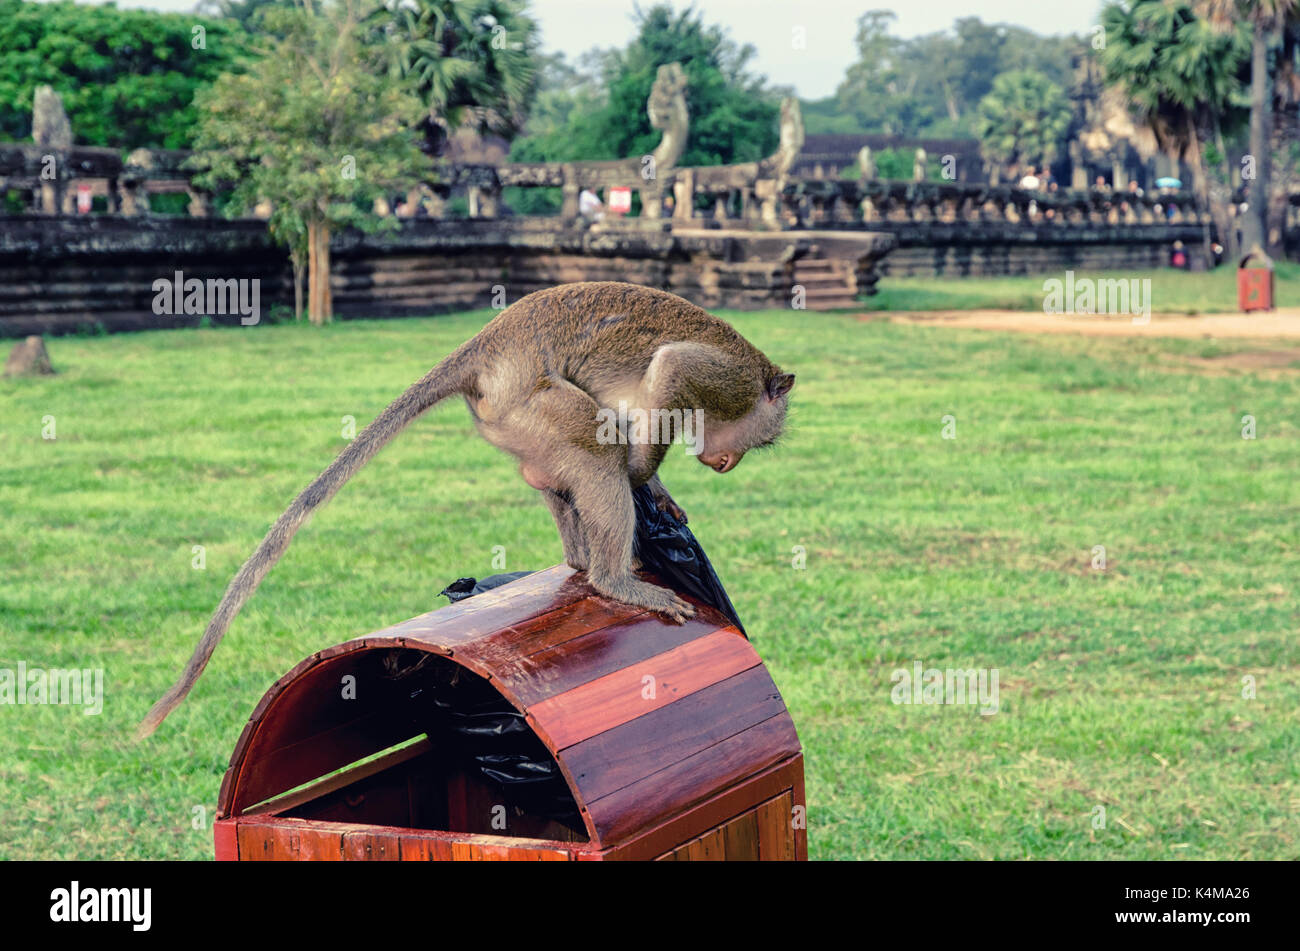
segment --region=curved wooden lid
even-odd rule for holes
[[[558,565],[477,596],[313,654],[275,683],[257,706],[236,745],[219,796],[218,817],[228,816],[420,733],[412,723],[391,713],[369,688],[389,648],[411,648],[443,656],[486,679],[521,713],[561,766],[594,845],[604,848],[685,810],[733,784],[799,752],[796,730],[776,687],[750,643],[715,610],[695,602],[698,614],[682,626],[666,622],[656,615],[597,595],[572,568]]]

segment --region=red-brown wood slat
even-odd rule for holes
[[[409,861],[500,860],[502,856],[511,861],[571,861],[574,852],[584,846],[548,840],[513,839],[509,837],[480,834],[438,832],[419,830],[396,830],[400,838],[402,861]]]
[[[747,669],[761,666],[761,661],[749,642],[732,629],[724,629],[689,642],[640,662],[630,665],[535,704],[528,709],[529,716],[541,725],[554,749],[563,749],[661,708]]]
[[[579,845],[547,840],[512,839],[505,836],[424,831],[355,824],[261,816],[236,819],[241,852],[251,860],[380,860],[569,861]]]
[[[694,840],[678,850],[678,861],[720,861],[724,858],[723,845],[723,833],[721,829],[715,829]]]
[[[730,861],[759,861],[759,844],[757,810],[750,810],[723,826],[725,860]]]
[[[238,833],[236,821],[226,819],[218,819],[214,824],[213,830],[214,834],[215,857],[217,861],[235,861],[239,859],[238,848]]]
[[[587,802],[587,809],[601,844],[608,846],[659,820],[690,808],[718,789],[736,782],[799,751],[798,740],[789,714],[784,712],[650,776],[598,799]]]
[[[503,691],[508,691],[528,708],[548,698],[727,627],[726,622],[718,614],[701,612],[681,625],[671,624],[652,614],[637,614],[588,634],[519,658],[498,668],[493,675]]]
[[[399,861],[401,856],[401,838],[399,833],[368,828],[363,831],[354,831],[343,834],[342,855],[345,860],[384,861]]]
[[[792,818],[793,797],[792,793],[785,793],[759,806],[756,812],[758,831],[759,859],[766,861],[789,861],[796,859],[795,840]]]
[[[452,841],[446,838],[409,834],[403,834],[400,839],[401,861],[453,861]]]
[[[456,651],[462,649],[478,639],[524,623],[535,617],[560,609],[590,596],[591,590],[582,578],[574,578],[574,570],[565,566],[558,566],[530,575],[504,586],[483,593],[375,633],[366,637],[399,637]]]
[[[607,627],[624,619],[626,615],[602,598],[588,597],[484,636],[461,648],[462,659],[472,658],[478,663],[495,672],[497,668],[526,656]],[[649,612],[639,612],[637,618]]]
[[[368,833],[376,827],[355,824],[315,822],[287,817],[257,816],[237,819],[241,860],[282,860],[337,861],[344,859],[343,837],[351,833]]]
[[[800,822],[794,827],[795,841],[795,859],[799,861],[808,861],[808,837],[803,760],[800,756],[795,764],[796,776],[792,789],[792,809],[798,809],[800,813]]]
[[[652,859],[691,839],[701,831],[718,825],[785,791],[791,791],[797,782],[802,789],[801,754],[797,754],[758,773],[746,780],[716,793],[694,807],[642,830],[621,843],[602,852],[574,853],[580,859],[588,857],[614,861],[639,861]]]
[[[767,670],[760,666],[749,669],[634,720],[565,749],[562,754],[584,798],[590,802],[655,773],[784,712],[785,706]]]

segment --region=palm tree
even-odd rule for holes
[[[1202,156],[1206,143],[1221,141],[1225,123],[1231,123],[1243,105],[1239,75],[1249,47],[1243,31],[1219,32],[1194,15],[1189,5],[1158,0],[1118,0],[1104,7],[1100,18],[1107,38],[1101,59],[1107,83],[1121,92],[1137,122],[1151,133],[1157,146],[1173,159],[1190,163],[1198,197],[1207,211],[1221,203],[1211,201],[1210,186]],[[1230,227],[1224,208],[1213,214],[1221,230]],[[1207,260],[1212,260],[1208,225],[1204,241]]]
[[[428,150],[437,154],[451,131],[465,125],[480,134],[494,134],[510,138],[523,126],[537,81],[537,53],[539,41],[536,23],[525,14],[526,0],[387,0],[384,21],[376,25],[396,37],[394,71],[410,78],[430,109],[425,131]]]
[[[1276,243],[1271,241],[1268,220],[1270,196],[1273,111],[1272,76],[1269,66],[1270,47],[1282,46],[1288,20],[1294,20],[1300,7],[1300,0],[1196,0],[1196,12],[1221,31],[1236,30],[1243,22],[1249,28],[1251,37],[1250,154],[1254,159],[1255,175],[1247,181],[1248,211],[1243,223],[1243,245],[1246,249],[1276,247],[1282,238],[1279,233]]]
[[[1055,158],[1070,123],[1070,108],[1062,90],[1044,75],[1034,70],[1018,70],[1004,73],[994,79],[991,91],[980,100],[975,126],[985,158],[997,166],[1033,166],[1049,163]]]

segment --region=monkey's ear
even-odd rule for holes
[[[791,389],[795,380],[795,375],[791,373],[780,373],[772,377],[767,386],[767,393],[769,400],[776,400],[788,393]]]

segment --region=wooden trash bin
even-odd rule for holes
[[[391,627],[315,653],[275,683],[257,706],[235,747],[219,796],[215,835],[217,859],[554,860],[794,860],[807,858],[802,755],[793,722],[772,679],[751,644],[719,613],[696,602],[697,615],[682,626],[597,595],[572,568],[557,566]]]

